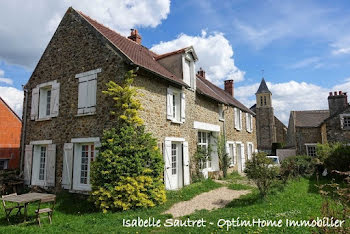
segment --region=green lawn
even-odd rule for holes
[[[307,220],[320,216],[320,209],[322,200],[314,185],[314,180],[302,179],[289,182],[282,190],[275,190],[264,199],[260,198],[255,188],[251,194],[250,194],[233,201],[225,208],[216,210],[210,212],[202,210],[182,219],[184,220],[188,218],[194,220],[203,218],[206,222],[206,227],[199,228],[189,227],[168,228],[163,226],[155,228],[133,228],[122,227],[123,219],[134,219],[138,217],[145,219],[149,217],[160,219],[162,224],[171,216],[160,214],[173,204],[179,201],[188,200],[198,194],[223,186],[210,180],[193,184],[179,191],[167,193],[168,200],[165,205],[149,209],[140,209],[135,211],[119,212],[103,214],[95,210],[92,205],[87,202],[85,197],[64,193],[59,195],[53,219],[53,225],[47,224],[47,220],[44,220],[44,224],[40,229],[35,223],[27,224],[18,224],[8,225],[2,212],[0,219],[0,233],[36,232],[54,233],[71,232],[99,233],[114,232],[129,232],[133,233],[137,232],[141,233],[148,232],[167,232],[180,233],[187,232],[198,233],[196,232],[210,233],[225,230],[225,227],[220,228],[216,225],[219,219],[224,219],[229,220],[233,218],[237,218],[249,220],[256,219],[274,220],[281,219],[303,219]],[[239,228],[231,228],[230,231],[239,233],[246,232],[277,232],[304,233],[313,229],[301,228],[274,228],[243,227]],[[236,190],[242,188],[246,189],[250,187],[230,184],[228,187]],[[34,203],[30,208],[29,213],[34,214]],[[214,225],[209,225],[210,221]]]

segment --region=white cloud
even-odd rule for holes
[[[1,87],[0,85],[0,95],[9,106],[16,112],[19,117],[22,117],[22,112],[23,100],[24,94],[23,96],[23,91],[17,89],[13,87]]]
[[[0,83],[5,83],[9,85],[12,85],[13,84],[13,80],[12,80],[8,78],[1,78],[0,76]]]
[[[0,83],[4,83],[9,85],[13,85],[13,80],[8,78],[4,78],[5,73],[4,71],[0,69]]]
[[[69,6],[73,6],[76,10],[80,10],[93,18],[123,34],[129,33],[129,28],[140,27],[156,27],[164,19],[166,19],[170,11],[170,0],[123,0],[113,1],[97,0],[93,1],[85,0],[68,0],[58,1],[36,0],[34,5],[32,1],[20,0],[13,0],[1,4],[0,9],[0,39],[0,59],[12,64],[16,64],[31,68],[35,65],[54,32],[65,12]]]
[[[223,33],[217,32],[207,34],[203,29],[201,35],[196,36],[192,36],[184,34],[180,34],[176,39],[170,41],[164,42],[163,41],[158,44],[153,46],[151,50],[161,54],[164,53],[176,50],[193,45],[199,59],[196,65],[197,71],[201,66],[206,72],[206,78],[218,85],[222,85],[224,80],[229,79],[234,79],[236,82],[244,80],[245,72],[238,69],[235,65],[233,57],[234,53],[232,47],[229,42],[225,37]]]
[[[288,66],[288,68],[295,69],[297,69],[307,67],[313,66],[313,67],[317,68],[321,67],[321,63],[319,63],[320,59],[319,57],[309,57],[311,58],[306,58],[302,60]]]
[[[266,82],[272,94],[273,106],[275,111],[275,115],[283,122],[288,125],[290,111],[295,110],[307,110],[328,109],[328,103],[327,99],[329,91],[341,91],[350,93],[350,78],[346,78],[343,83],[329,88],[325,88],[311,83],[291,81],[283,83],[274,83]],[[249,107],[256,103],[255,98],[255,94],[259,86],[259,82],[251,85],[236,87],[235,93],[235,97]]]

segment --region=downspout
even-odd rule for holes
[[[23,110],[22,123],[22,128],[21,145],[21,149],[20,166],[20,175],[23,171],[23,165],[24,151],[25,141],[24,143],[25,137],[26,128],[27,114],[28,96],[28,90],[23,86],[24,95],[25,101]]]

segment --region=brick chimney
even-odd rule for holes
[[[200,66],[200,70],[196,73],[203,78],[205,78],[205,72]]]
[[[128,37],[129,39],[134,41],[139,44],[141,44],[142,38],[140,34],[139,34],[137,29],[131,29],[131,33],[129,37]]]
[[[330,114],[331,116],[335,114],[340,112],[349,106],[348,102],[347,93],[345,92],[339,91],[339,95],[337,91],[333,92],[335,93],[330,92],[328,98],[328,102]]]
[[[224,83],[225,91],[232,95],[233,98],[234,96],[234,81],[232,80],[225,80]]]

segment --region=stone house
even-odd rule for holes
[[[213,150],[211,156],[201,164],[201,170],[206,177],[216,173],[219,169],[216,140],[219,135],[224,133],[227,141],[226,148],[231,160],[231,168],[242,172],[246,160],[250,158],[256,146],[255,114],[233,97],[233,80],[225,81],[225,90],[216,86],[205,78],[205,72],[201,69],[196,74],[195,65],[198,58],[193,47],[187,47],[170,53],[159,55],[142,46],[141,37],[137,30],[132,30],[131,35],[127,38],[106,27],[80,12],[69,7],[25,87],[23,138],[22,147],[26,150],[23,157],[25,184],[47,187],[53,187],[57,190],[62,188],[73,192],[90,191],[90,165],[98,153],[97,149],[104,129],[112,127],[115,123],[115,118],[109,114],[113,103],[109,98],[102,94],[108,81],[120,82],[127,70],[134,69],[138,72],[133,84],[139,89],[141,103],[144,108],[140,113],[146,128],[157,140],[165,161],[164,180],[167,189],[178,189],[191,182],[192,158],[198,147],[208,148],[210,144]]]
[[[347,94],[340,91],[338,95],[337,91],[329,94],[328,101],[329,109],[327,110],[291,111],[289,122],[287,138],[287,148],[296,148],[296,155],[305,155],[316,156],[316,147],[317,143],[328,143],[337,142],[350,143],[350,107],[347,98]]]
[[[8,105],[0,96],[0,170],[7,169],[15,169],[19,168],[20,158],[20,141],[22,121],[18,116]]]
[[[250,109],[256,113],[257,142],[257,148],[259,151],[263,151],[269,154],[272,152],[272,147],[273,143],[280,143],[285,144],[286,140],[287,131],[287,127],[274,115],[274,110],[272,102],[272,93],[268,88],[264,78],[263,78],[258,89],[256,93],[256,103]]]

